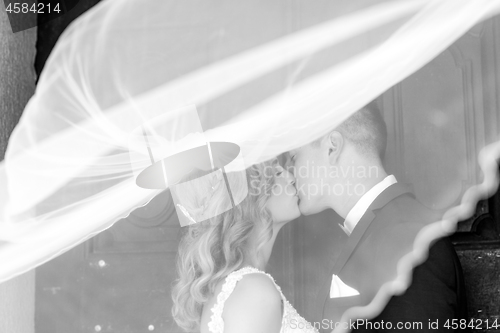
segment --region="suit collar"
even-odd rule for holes
[[[410,193],[408,186],[400,183],[396,183],[390,186],[377,197],[370,206],[367,211],[371,210],[372,211],[377,210],[382,208],[395,198],[404,194]]]
[[[371,205],[379,195],[385,191],[388,187],[398,182],[394,176],[395,175],[387,175],[383,180],[376,184],[360,197],[356,203],[348,213],[346,217],[343,225],[341,225],[342,229],[346,232],[347,236],[351,234],[357,224]]]
[[[374,211],[378,210],[382,208],[394,199],[399,196],[409,192],[407,187],[398,183],[395,183],[388,187],[375,199],[357,224],[349,238],[342,252],[338,258],[334,266],[333,273],[338,275],[343,267],[350,257],[364,234],[375,217]]]
[[[321,289],[319,297],[323,299],[321,313],[323,313],[324,307],[329,296],[329,290],[333,274],[338,275],[354,252],[362,237],[375,217],[375,211],[382,208],[397,197],[409,192],[408,187],[399,183],[395,183],[382,192],[372,203],[354,229],[341,253],[333,266],[325,283]]]

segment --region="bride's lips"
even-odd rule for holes
[[[301,201],[300,200],[299,192],[296,190],[295,195],[294,193],[294,197],[298,198],[297,199],[297,202]]]
[[[299,205],[301,201],[300,195],[298,190],[296,190],[295,196],[297,199],[297,205]]]

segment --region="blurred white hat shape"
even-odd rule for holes
[[[206,220],[228,211],[243,201],[248,193],[248,188],[245,171],[226,173],[231,170],[245,170],[240,148],[237,144],[229,142],[210,142],[206,140],[197,111],[195,106],[188,106],[177,110],[171,111],[146,121],[140,126],[134,130],[130,140],[129,151],[132,165],[137,170],[137,161],[144,162],[144,155],[148,154],[151,165],[142,170],[136,177],[136,185],[146,189],[170,189],[181,227]]]

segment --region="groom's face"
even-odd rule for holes
[[[328,162],[328,155],[320,145],[309,144],[289,152],[289,159],[288,166],[296,178],[296,185],[299,195],[299,208],[302,214],[308,215],[320,212],[328,207],[326,194],[330,185],[328,178],[329,170],[330,166]]]

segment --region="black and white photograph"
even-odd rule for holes
[[[500,333],[500,0],[5,0],[0,5],[0,333],[348,333],[353,332]]]

